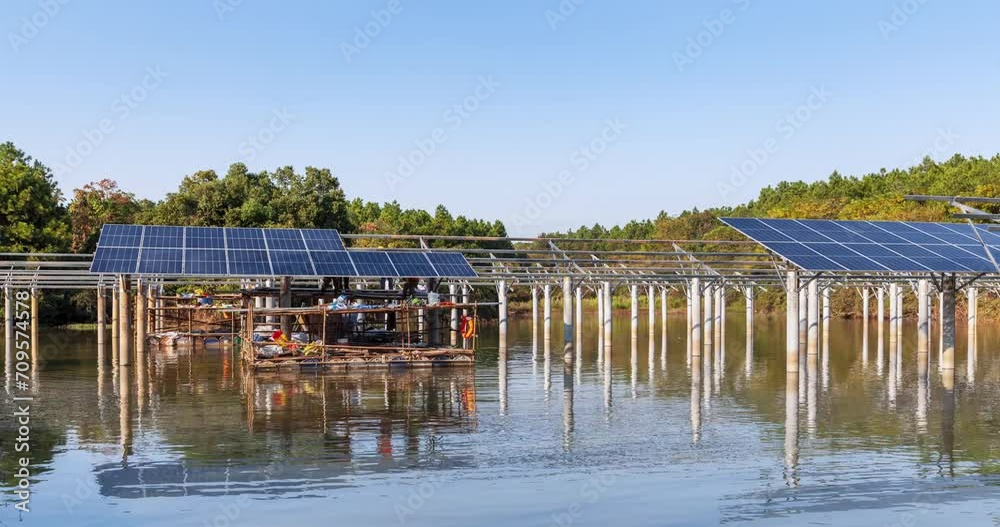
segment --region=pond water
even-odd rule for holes
[[[484,328],[475,368],[314,374],[247,374],[229,349],[157,351],[125,371],[98,360],[95,333],[44,330],[31,410],[32,490],[29,514],[17,511],[12,493],[15,436],[14,402],[5,394],[0,423],[4,495],[0,525],[203,526],[422,525],[688,525],[729,524],[806,525],[1000,525],[1000,362],[995,351],[1000,329],[981,323],[975,362],[969,369],[964,329],[960,327],[954,390],[943,389],[934,333],[929,382],[919,382],[914,324],[904,326],[903,353],[895,363],[887,343],[880,355],[872,325],[866,358],[860,322],[832,321],[829,348],[802,360],[802,375],[789,381],[784,370],[784,319],[759,319],[748,355],[742,314],[729,315],[722,349],[688,361],[683,317],[670,316],[665,362],[658,331],[651,352],[644,322],[633,349],[626,317],[617,319],[609,369],[598,352],[596,323],[587,320],[577,369],[564,372],[560,328],[547,355],[542,340],[533,352],[530,320],[513,320],[506,361],[499,361],[495,328]]]

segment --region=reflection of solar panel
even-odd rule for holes
[[[418,251],[347,251],[338,231],[330,229],[279,229],[119,225],[108,225],[103,227],[91,268],[94,273],[123,274],[215,276],[222,275],[245,276],[315,276],[413,277],[418,278],[445,277],[475,277],[476,273],[461,254]]]
[[[724,222],[802,269],[814,271],[921,272],[977,273],[998,271],[987,255],[980,238],[988,245],[991,252],[1000,253],[1000,236],[987,230],[985,226],[960,224],[908,222],[765,219],[745,218],[721,218]]]
[[[477,277],[476,272],[462,254],[453,252],[428,252],[427,256],[440,277],[456,278]]]

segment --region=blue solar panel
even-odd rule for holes
[[[175,275],[182,274],[183,270],[183,249],[177,248],[143,248],[139,255],[139,263],[137,272],[141,274],[156,274]]]
[[[98,247],[93,258],[90,272],[95,273],[126,274],[135,272],[137,264],[139,249],[135,248],[105,247]]]
[[[887,222],[769,219],[755,220],[741,218],[722,220],[803,269],[818,271],[843,269],[853,271],[944,272],[997,272],[996,266],[989,260],[971,225],[918,222]],[[788,242],[772,237],[775,241],[764,240],[761,236],[768,228],[794,241]],[[985,240],[995,241],[1000,253],[1000,236],[989,233],[982,227],[975,227]]]
[[[185,250],[185,274],[204,275],[228,275],[226,251],[218,249],[200,249],[193,248]]]
[[[190,248],[217,249],[224,249],[226,246],[224,236],[225,229],[217,227],[187,227],[185,237],[185,247]]]
[[[266,229],[263,231],[266,241],[268,250],[305,250],[305,246],[300,229]]]
[[[270,253],[272,269],[275,275],[288,276],[316,276],[312,263],[307,252],[303,251],[271,250]]]
[[[302,236],[305,239],[306,247],[311,251],[321,250],[326,251],[339,251],[345,249],[342,239],[338,231],[334,230],[301,229]]]
[[[438,274],[423,252],[417,252],[389,251],[388,256],[400,277],[436,277]]]
[[[427,256],[439,275],[443,277],[461,278],[466,277],[475,277],[478,275],[464,256],[460,253],[448,252],[428,252]]]
[[[265,249],[264,235],[262,229],[254,228],[225,228],[225,232],[228,249],[248,249],[261,250]]]
[[[313,261],[317,276],[323,276],[348,277],[358,275],[350,256],[347,251],[310,251],[310,255]]]
[[[386,252],[374,251],[355,251],[349,253],[359,275],[365,277],[396,277],[400,276],[393,266]]]
[[[182,248],[184,239],[184,228],[175,226],[146,226],[143,233],[141,246],[144,248]]]
[[[125,225],[109,224],[102,228],[101,235],[98,242],[98,246],[103,247],[139,247],[142,235],[143,227],[139,225]]]
[[[230,274],[237,275],[251,276],[260,275],[272,275],[272,271],[267,252],[262,250],[253,250],[229,249],[227,253],[229,261],[229,270]]]

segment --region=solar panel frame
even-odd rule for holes
[[[187,248],[185,251],[184,274],[201,275],[229,275],[228,262],[228,258],[225,249]]]
[[[138,265],[136,269],[136,274],[171,275],[182,275],[184,270],[183,263],[183,248],[167,248],[149,247],[140,249],[138,260]]]
[[[316,273],[320,276],[331,276],[348,277],[359,276],[350,254],[345,250],[339,251],[310,251],[310,253]]]
[[[465,256],[460,253],[454,252],[427,252],[427,257],[437,272],[441,277],[454,278],[462,278],[477,277],[478,275]]]
[[[303,238],[307,249],[311,251],[341,251],[345,250],[345,246],[341,237],[338,231],[334,229],[300,229]]]
[[[271,250],[267,252],[270,256],[272,271],[275,275],[286,276],[316,276],[316,272],[311,259],[309,253],[305,251],[289,250]]]
[[[369,251],[351,251],[349,253],[359,276],[364,277],[374,277],[378,278],[387,277],[398,277],[400,276],[385,251]]]
[[[91,265],[90,272],[94,273],[109,274],[129,274],[134,273],[138,264],[139,249],[136,247],[99,247],[96,250]]]
[[[427,257],[426,253],[413,251],[386,251],[390,261],[400,277],[439,277],[438,273]]]
[[[888,222],[813,220],[761,219],[752,222],[747,219],[722,218],[725,222],[780,256],[803,269],[815,271],[829,271],[832,263],[844,267],[847,271],[891,272],[998,272],[976,234],[986,232],[983,227],[959,224],[916,222]],[[769,233],[765,227],[795,240],[791,242],[764,241],[759,235]],[[996,254],[1000,254],[1000,236],[996,236]],[[819,241],[828,238],[830,243]]]

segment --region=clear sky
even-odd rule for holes
[[[443,202],[453,213],[503,220],[513,235],[599,223],[612,224],[690,208],[739,203],[755,196],[761,187],[782,180],[817,180],[836,170],[856,174],[910,164],[928,151],[937,160],[958,153],[989,156],[998,152],[1000,67],[999,5],[996,1],[886,0],[697,0],[400,0],[346,1],[184,0],[160,1],[9,0],[4,2],[0,134],[54,169],[63,192],[109,176],[141,197],[160,198],[195,170],[212,168],[222,174],[231,162],[244,161],[253,170],[312,165],[332,168],[349,196],[427,208]]]

